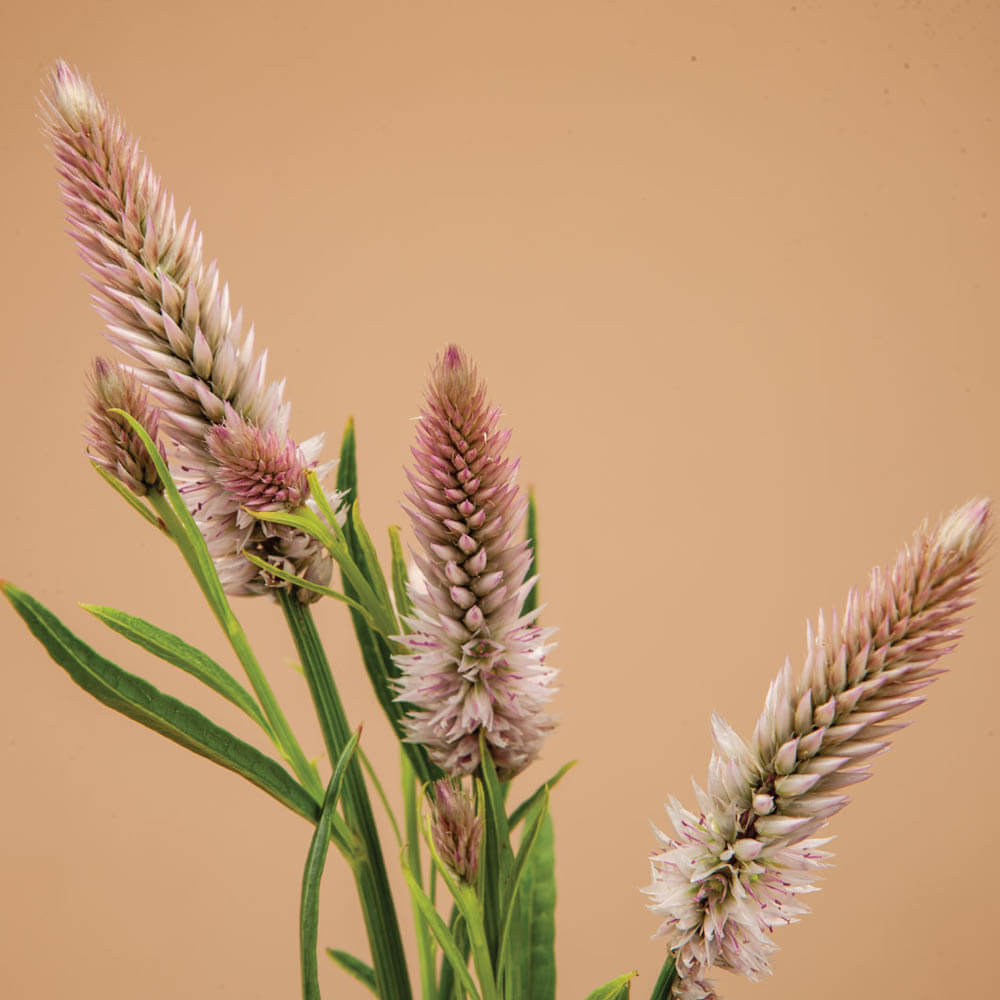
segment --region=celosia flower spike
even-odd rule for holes
[[[499,772],[506,778],[519,772],[533,760],[554,723],[544,708],[554,692],[555,671],[545,663],[546,641],[554,630],[536,626],[537,611],[522,617],[521,608],[534,580],[525,580],[532,559],[529,544],[515,537],[527,507],[515,483],[516,464],[503,456],[511,432],[498,429],[499,411],[487,405],[486,389],[471,361],[454,345],[435,364],[417,431],[408,512],[424,554],[415,555],[424,586],[410,588],[415,613],[407,623],[412,633],[398,638],[408,652],[394,658],[401,671],[398,700],[412,707],[406,723],[409,740],[425,745],[432,760],[451,776],[473,772],[479,763],[479,732],[483,733]]]
[[[49,78],[42,107],[46,129],[57,157],[67,218],[82,257],[94,268],[95,305],[108,324],[108,339],[137,362],[134,371],[161,405],[163,426],[180,448],[176,476],[202,529],[212,537],[216,565],[229,593],[261,593],[271,582],[240,554],[248,536],[231,503],[224,517],[215,503],[209,525],[201,504],[218,493],[220,470],[209,443],[211,428],[228,422],[230,413],[297,454],[297,460],[315,466],[322,446],[322,434],[297,446],[288,436],[289,405],[282,401],[283,383],[265,380],[266,354],[255,355],[253,329],[242,335],[242,314],[231,315],[228,286],[221,282],[216,264],[203,261],[201,237],[189,213],[178,222],[173,202],[114,109],[74,70],[60,61]],[[312,573],[320,564],[314,547],[300,537],[294,547],[308,550]],[[252,532],[264,548],[270,530],[255,527]],[[309,568],[296,564],[296,573]]]
[[[870,776],[866,761],[888,747],[891,734],[905,725],[895,719],[924,700],[918,693],[943,671],[934,664],[958,642],[962,612],[970,606],[987,535],[991,504],[979,499],[953,512],[932,531],[925,524],[888,573],[875,569],[865,595],[849,594],[842,624],[834,618],[828,630],[821,615],[817,629],[808,631],[806,663],[797,682],[788,662],[772,684],[752,740],[747,744],[719,718],[713,719],[714,750],[706,790],[696,789],[699,812],[689,812],[673,799],[667,809],[675,830],[673,837],[657,832],[664,848],[652,855],[651,908],[664,918],[659,933],[667,936],[677,966],[673,996],[693,1000],[715,996],[703,976],[714,965],[754,978],[770,971],[767,956],[775,949],[769,934],[776,925],[793,922],[807,910],[800,897],[816,888],[811,883],[829,856],[822,848],[826,841],[810,839],[848,800],[843,789]]]
[[[139,437],[122,416],[108,411],[116,409],[126,412],[141,424],[166,460],[163,446],[157,440],[160,410],[151,404],[145,388],[129,369],[97,356],[90,379],[91,411],[84,433],[90,456],[94,462],[119,480],[138,496],[144,496],[153,491],[162,492],[163,487],[155,466]]]

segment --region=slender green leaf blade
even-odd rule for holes
[[[534,491],[529,488],[528,495],[528,504],[526,522],[526,535],[531,547],[532,556],[526,578],[530,579],[538,575],[538,538],[537,509]],[[524,616],[538,607],[539,598],[538,584],[535,583],[526,597],[521,612]]]
[[[554,838],[551,814],[546,814],[535,844],[527,863],[519,892],[519,905],[522,917],[522,946],[524,955],[521,983],[523,995],[534,1000],[555,1000],[556,968],[554,948],[556,888],[554,865]]]
[[[500,916],[500,943],[501,968],[506,963],[508,956],[508,940],[511,924],[515,916],[518,890],[528,862],[537,843],[542,824],[548,815],[548,794],[546,790],[529,818],[512,868],[509,886]]]
[[[627,1000],[630,994],[630,982],[638,973],[633,971],[610,981],[589,994],[586,1000]]]
[[[82,642],[50,611],[28,594],[11,584],[3,583],[3,593],[56,663],[65,669],[75,683],[103,703],[184,747],[242,776],[306,819],[316,822],[319,808],[306,791],[276,762],[222,728],[191,707],[159,690],[144,680],[123,670]]]
[[[574,760],[566,763],[550,778],[536,789],[534,793],[520,804],[510,815],[508,822],[509,827],[512,831],[524,818],[527,813],[532,809],[546,791],[551,791],[574,765],[578,762]]]
[[[325,864],[338,802],[347,766],[357,748],[360,735],[359,731],[353,734],[341,753],[326,791],[320,815],[311,842],[304,870],[300,909],[300,957],[304,1000],[321,1000],[318,976],[317,949],[320,883]]]
[[[144,502],[119,480],[104,468],[92,461],[91,465],[107,484],[113,488],[128,504],[155,527],[161,530],[165,527]]]
[[[673,985],[676,975],[675,959],[673,953],[668,952],[651,995],[651,1000],[668,1000],[671,994]]]
[[[484,817],[484,829],[481,850],[481,869],[480,888],[482,896],[486,934],[492,959],[496,963],[499,957],[501,913],[505,910],[513,857],[510,842],[504,796],[485,737],[481,730],[480,735],[480,765],[477,772],[481,778],[480,784]]]
[[[373,591],[384,607],[387,618],[392,621],[393,627],[390,634],[399,634],[395,621],[395,615],[385,578],[373,543],[360,515],[359,501],[355,500],[350,509],[350,521],[359,556],[359,563]]]
[[[83,604],[81,606],[113,630],[159,658],[171,663],[200,680],[242,710],[270,734],[270,728],[254,698],[227,671],[201,650],[188,644],[177,636],[143,619],[107,606]]]
[[[389,527],[389,532],[392,560],[391,573],[397,612],[400,620],[412,614],[412,605],[407,588],[408,578],[408,571],[405,560],[398,526],[393,525]],[[401,626],[405,632],[405,624],[401,623]]]
[[[344,494],[344,503],[349,507],[357,498],[356,434],[353,417],[349,417],[342,439],[339,460],[337,467],[337,490]]]
[[[479,1000],[479,994],[460,949],[451,932],[426,895],[417,883],[414,875],[404,859],[403,873],[413,899],[419,911],[465,989],[475,1000]]]
[[[115,409],[110,411],[122,416],[139,437],[150,458],[153,462],[164,488],[164,494],[174,515],[179,533],[175,538],[199,584],[218,615],[223,616],[229,609],[205,540],[187,508],[160,452],[141,423],[124,410]],[[157,501],[158,494],[150,494],[151,501]]]
[[[374,971],[371,966],[349,953],[337,949],[327,948],[326,952],[329,957],[345,971],[365,986],[377,997],[377,991]]]
[[[353,599],[331,588],[321,585],[283,569],[245,549],[241,552],[247,560],[270,574],[294,584],[301,588],[336,600],[346,604],[351,608],[363,615],[367,623],[372,627],[376,627],[373,618],[366,608]]]

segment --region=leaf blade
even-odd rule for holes
[[[347,767],[357,749],[361,730],[355,732],[345,746],[338,759],[326,791],[319,818],[310,844],[303,875],[300,909],[300,957],[304,1000],[321,1000],[318,977],[317,947],[319,907],[319,889],[329,847],[336,811]]]
[[[31,631],[45,647],[54,661],[65,670],[78,686],[109,707],[192,751],[243,777],[310,822],[315,822],[319,814],[318,806],[305,790],[276,762],[216,724],[196,710],[109,661],[80,640],[47,608],[30,595],[8,582],[0,588]]]

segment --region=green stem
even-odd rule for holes
[[[364,853],[353,867],[370,945],[379,997],[383,1000],[411,1000],[412,996],[397,916],[370,802],[359,763],[355,758],[348,767],[342,798],[348,823],[358,834]],[[302,662],[330,760],[336,761],[351,735],[347,718],[309,608],[300,602],[293,591],[278,590],[279,599]]]
[[[312,797],[319,803],[323,801],[325,790],[315,768],[307,759],[296,739],[259,664],[242,627],[221,591],[211,595],[202,583],[208,602],[242,665],[273,731],[275,744]],[[184,533],[177,521],[176,514],[164,495],[154,492],[149,493],[149,498],[194,572],[195,556],[186,549]]]
[[[400,755],[406,831],[406,846],[409,866],[418,884],[423,887],[421,865],[418,808],[419,810],[416,776],[405,750],[401,750]],[[434,1000],[436,993],[435,975],[431,935],[415,901],[412,904],[420,965],[422,1000]]]
[[[651,1000],[667,1000],[670,994],[671,988],[676,974],[674,956],[669,952],[652,991]]]

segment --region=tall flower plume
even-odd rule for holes
[[[696,787],[699,811],[694,815],[673,798],[667,809],[675,830],[673,838],[657,831],[664,848],[652,854],[651,908],[664,918],[658,933],[667,936],[676,962],[675,997],[697,1000],[716,996],[703,974],[714,965],[754,978],[769,971],[770,931],[777,925],[792,922],[808,910],[799,897],[813,890],[814,873],[826,866],[825,840],[810,839],[848,800],[843,789],[870,776],[865,762],[888,747],[890,735],[907,724],[893,720],[924,701],[918,693],[943,671],[934,664],[958,642],[962,612],[971,605],[990,518],[990,502],[978,499],[954,511],[932,530],[924,524],[889,573],[876,569],[865,594],[850,593],[842,622],[807,630],[807,659],[797,682],[788,661],[772,684],[751,741],[746,743],[718,717],[713,717],[714,753],[710,764],[707,792]]]
[[[529,542],[514,540],[527,506],[515,482],[517,464],[503,456],[511,431],[498,429],[500,411],[488,405],[485,386],[469,358],[452,344],[434,366],[417,432],[408,511],[423,553],[414,555],[425,584],[409,588],[415,611],[407,623],[411,633],[398,639],[408,650],[394,658],[401,671],[398,700],[413,706],[407,720],[408,739],[425,745],[432,760],[450,775],[470,774],[479,764],[479,735],[482,731],[499,772],[506,777],[518,773],[537,756],[545,736],[555,724],[544,708],[554,692],[555,670],[546,664],[547,640],[555,630],[535,625],[537,611],[521,616],[521,608],[534,580],[525,580],[532,560]]]
[[[172,199],[116,113],[81,75],[61,61],[48,78],[42,104],[45,127],[57,158],[68,222],[82,257],[93,269],[94,302],[107,325],[109,339],[136,362],[133,370],[160,405],[163,427],[178,447],[178,481],[210,545],[224,586],[234,594],[261,593],[271,581],[240,554],[244,544],[265,552],[274,533],[258,525],[248,535],[236,505],[217,502],[226,476],[210,445],[212,428],[240,423],[255,429],[278,449],[294,451],[294,468],[315,466],[324,440],[321,434],[298,445],[288,436],[289,405],[282,400],[283,383],[265,380],[266,352],[255,355],[253,327],[244,336],[242,314],[231,314],[228,286],[222,283],[215,262],[204,263],[201,237],[189,212],[178,222]],[[292,541],[289,535],[285,542],[301,554],[312,573],[325,562],[316,543],[302,536]]]

